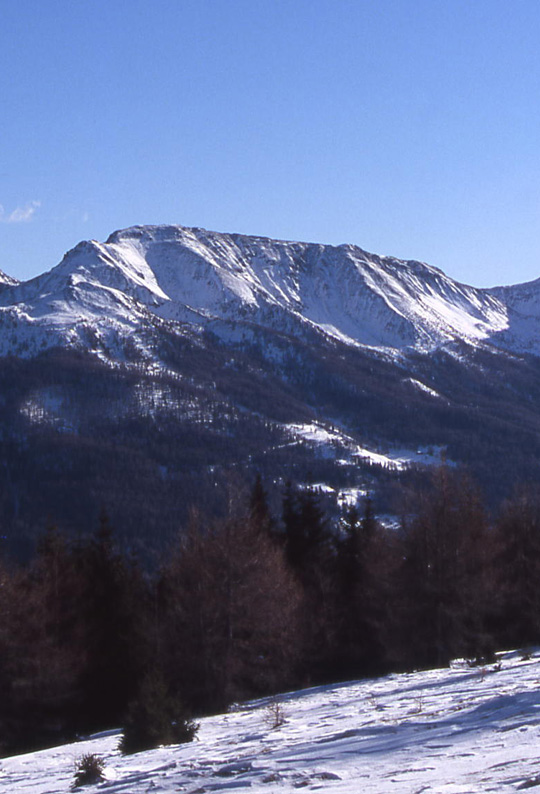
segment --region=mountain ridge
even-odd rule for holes
[[[430,351],[460,340],[473,344],[486,343],[510,352],[540,352],[537,332],[540,328],[540,281],[514,287],[476,288],[452,280],[439,269],[425,263],[371,254],[349,243],[337,246],[274,240],[270,238],[212,232],[199,227],[165,226],[137,226],[111,233],[106,242],[83,241],[69,251],[55,268],[26,282],[6,284],[0,295],[0,322],[17,326],[15,337],[21,336],[27,349],[39,351],[51,345],[42,335],[31,336],[43,326],[54,333],[53,344],[86,344],[87,326],[108,326],[108,337],[115,336],[120,347],[125,336],[133,340],[138,324],[147,327],[156,321],[202,326],[213,320],[231,323],[243,322],[286,333],[322,334],[347,345],[402,351]],[[18,350],[4,343],[0,350],[4,355]],[[142,343],[139,348],[144,355],[152,355]]]

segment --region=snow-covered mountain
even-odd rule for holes
[[[370,491],[384,504],[390,477],[403,479],[412,466],[427,466],[445,459],[470,466],[495,501],[540,467],[540,282],[486,290],[459,284],[428,264],[372,255],[353,245],[330,246],[281,241],[174,226],[146,226],[114,232],[105,243],[81,242],[48,272],[22,284],[0,273],[0,436],[4,465],[0,467],[0,522],[10,538],[39,532],[47,515],[75,530],[92,525],[99,502],[107,505],[118,525],[146,536],[173,531],[196,497],[206,509],[218,509],[229,474],[251,483],[257,470],[279,490],[286,479],[315,482],[343,503]]]
[[[156,749],[124,757],[118,751],[119,732],[115,731],[73,744],[2,760],[0,771],[0,793],[64,794],[73,782],[77,762],[84,754],[95,754],[105,762],[105,781],[87,790],[105,790],[115,794],[152,792],[165,794],[248,790],[255,794],[279,791],[286,793],[300,789],[335,793],[396,794],[479,794],[483,792],[512,792],[540,786],[538,743],[540,728],[539,657],[525,660],[520,653],[501,654],[498,665],[472,669],[463,661],[454,663],[450,668],[313,688],[283,695],[279,700],[286,721],[279,728],[272,728],[269,701],[257,701],[240,705],[228,713],[202,719],[196,742]]]
[[[528,350],[540,355],[540,283],[488,290],[478,289],[455,282],[437,269],[426,264],[370,254],[353,245],[334,246],[288,242],[174,226],[146,226],[114,232],[105,243],[83,242],[67,253],[60,264],[47,273],[22,284],[3,279],[0,295],[0,352],[29,355],[54,345],[73,345],[103,352],[114,359],[127,338],[144,356],[151,356],[162,322],[184,334],[186,327],[209,327],[226,340],[240,322],[245,336],[255,327],[304,337],[323,336],[350,346],[427,351],[461,340],[471,344],[490,343],[514,351]]]

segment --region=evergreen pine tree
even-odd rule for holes
[[[130,704],[125,720],[119,748],[123,754],[130,754],[164,745],[184,743],[192,741],[196,734],[199,726],[189,717],[180,701],[168,690],[163,677],[159,672],[156,671],[143,679],[138,695]]]
[[[540,641],[540,499],[537,491],[530,486],[519,489],[509,501],[504,504],[497,524],[497,580],[500,603],[498,630],[501,644],[507,647],[516,647],[535,644]]]
[[[274,538],[274,525],[268,504],[268,500],[266,492],[263,485],[261,476],[258,472],[251,492],[249,503],[249,515],[255,529],[268,536]]]
[[[80,604],[82,654],[84,659],[84,669],[80,682],[82,693],[81,712],[82,726],[90,729],[118,724],[137,688],[147,651],[147,645],[141,630],[147,603],[147,593],[141,573],[136,566],[128,563],[124,555],[115,549],[112,529],[106,515],[102,513],[96,534],[77,549],[78,575],[81,583]]]
[[[432,474],[431,487],[417,498],[416,514],[403,525],[403,538],[400,609],[402,617],[402,647],[405,654],[413,653],[406,663],[426,666],[446,664],[453,657],[482,653],[482,648],[488,648],[491,642],[488,627],[492,590],[489,583],[490,562],[489,551],[492,546],[488,525],[481,502],[474,485],[466,474],[442,466]]]
[[[337,600],[338,650],[340,675],[353,676],[382,669],[385,662],[384,636],[387,622],[388,582],[393,562],[391,552],[386,540],[386,533],[374,517],[372,499],[366,498],[362,517],[355,505],[348,509],[342,523],[342,535],[338,544],[337,573],[338,577]]]

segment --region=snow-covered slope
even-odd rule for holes
[[[106,761],[106,782],[82,790],[132,794],[186,792],[190,794],[221,791],[282,792],[325,790],[337,794],[389,794],[479,794],[483,792],[513,792],[540,785],[538,746],[540,731],[540,657],[524,661],[519,653],[502,654],[499,665],[470,669],[463,661],[447,669],[321,687],[284,695],[280,700],[286,722],[273,730],[267,701],[247,702],[226,714],[202,719],[197,741],[123,757],[117,751],[118,732],[66,746],[1,761],[0,792],[24,794],[64,794],[73,782],[75,761],[87,752],[97,754]]]
[[[13,286],[19,283],[18,280],[13,278],[0,270],[0,289],[2,289],[6,286]]]
[[[331,246],[281,241],[174,226],[147,226],[115,232],[104,244],[93,241],[80,243],[53,270],[26,283],[2,286],[0,293],[0,353],[17,352],[30,354],[58,343],[104,350],[114,357],[127,338],[144,353],[149,353],[161,322],[178,329],[184,324],[210,327],[226,339],[233,324],[310,337],[321,335],[350,345],[402,350],[410,348],[425,351],[461,339],[473,344],[493,341],[503,347],[540,353],[536,333],[540,312],[534,313],[540,287],[533,282],[527,301],[519,301],[515,292],[476,289],[453,281],[436,268],[422,263],[372,255],[353,245]]]
[[[490,290],[491,294],[505,305],[507,313],[507,328],[494,337],[493,341],[502,347],[513,350],[526,351],[538,354],[540,349],[540,278],[531,282],[511,286],[494,288]]]

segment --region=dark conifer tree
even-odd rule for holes
[[[311,488],[303,490],[295,489],[288,481],[284,495],[282,515],[284,527],[285,549],[288,560],[292,568],[306,584],[311,580],[314,585],[321,567],[327,564],[333,555],[334,547],[334,538],[327,521],[324,510],[320,506],[318,494]]]
[[[284,528],[284,532],[283,539],[287,560],[293,569],[298,569],[303,556],[304,546],[299,508],[298,503],[298,492],[290,480],[286,482],[282,505],[282,521]]]
[[[340,578],[340,588],[345,598],[353,596],[366,571],[368,549],[379,527],[373,513],[373,507],[371,498],[366,498],[364,506],[364,512],[363,517],[355,504],[346,510],[344,518],[341,524],[342,534],[338,542],[338,574]]]
[[[193,741],[199,726],[192,720],[179,700],[169,691],[161,674],[157,669],[143,679],[137,697],[130,704],[124,721],[122,736],[119,747],[122,753],[130,754],[164,745],[183,743]]]
[[[335,611],[336,591],[336,567],[335,540],[324,511],[320,505],[318,494],[313,489],[297,490],[287,483],[283,504],[283,516],[286,559],[303,588],[303,630],[305,667],[303,672],[306,678],[328,678],[332,671],[336,637]]]
[[[540,500],[537,490],[530,487],[523,487],[503,506],[497,525],[498,552],[497,556],[498,592],[501,600],[498,627],[501,645],[508,647],[515,647],[538,643],[540,639]]]
[[[264,534],[275,539],[275,528],[268,504],[268,497],[263,485],[261,476],[258,472],[251,492],[249,503],[249,514],[254,527]]]
[[[80,606],[82,651],[85,665],[80,684],[82,692],[81,715],[83,726],[90,728],[117,725],[134,696],[146,662],[147,644],[142,634],[144,614],[148,604],[147,592],[141,572],[115,548],[112,529],[106,515],[102,513],[97,533],[77,550],[77,570],[81,585]]]
[[[489,575],[489,551],[492,546],[488,525],[477,490],[466,474],[442,466],[432,474],[431,489],[416,497],[416,516],[403,522],[403,558],[400,605],[401,623],[395,633],[401,640],[405,663],[425,666],[446,664],[453,657],[461,655],[478,655],[488,650],[490,643],[488,627],[490,594]]]
[[[338,574],[338,596],[336,622],[339,628],[338,643],[340,674],[350,676],[368,672],[381,671],[385,662],[384,638],[388,622],[389,588],[394,566],[394,562],[386,532],[374,517],[372,499],[366,498],[364,505],[363,517],[355,505],[348,509],[342,523],[342,534],[338,544],[337,570]]]

